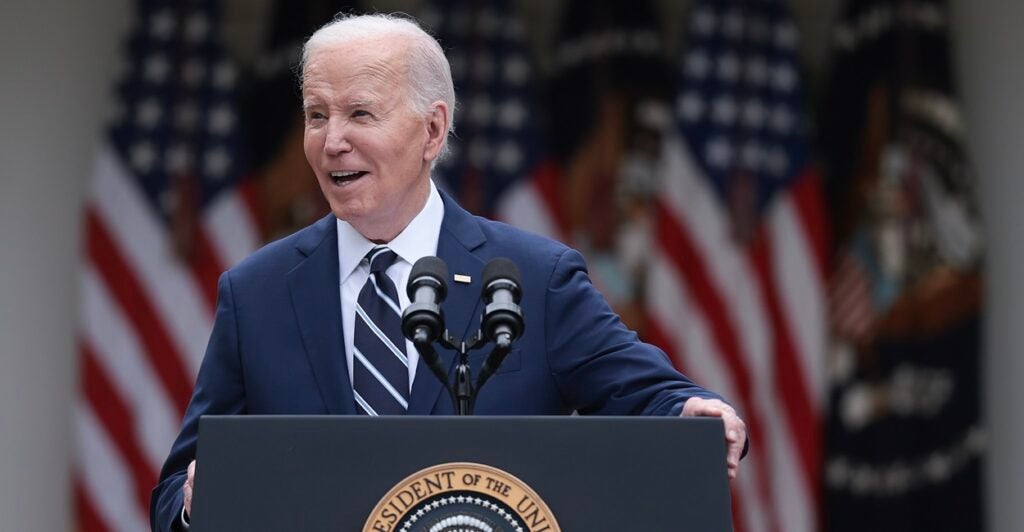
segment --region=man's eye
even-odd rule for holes
[[[306,113],[307,120],[312,121],[321,120],[326,118],[325,114],[317,111],[310,111]]]
[[[352,112],[352,117],[357,118],[362,118],[369,117],[371,116],[369,112],[364,110],[359,109]]]

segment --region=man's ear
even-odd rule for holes
[[[424,155],[424,159],[428,161],[432,161],[438,157],[444,144],[448,130],[448,105],[442,101],[437,101],[432,104],[432,110],[431,114],[427,116],[426,128],[427,138]]]

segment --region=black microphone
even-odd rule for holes
[[[520,275],[518,267],[511,260],[504,258],[495,258],[486,265],[483,271],[483,282],[482,299],[486,305],[483,314],[481,332],[486,338],[494,342],[495,346],[481,367],[474,394],[471,398],[469,411],[472,412],[476,397],[482,387],[496,371],[510,351],[513,342],[524,332],[524,322],[521,309],[518,304],[521,298]]]
[[[447,294],[446,279],[448,275],[447,265],[439,258],[431,256],[421,258],[413,265],[407,286],[407,293],[411,303],[403,312],[402,323],[403,334],[415,343],[433,342],[439,338],[444,330],[444,317],[440,306]]]
[[[523,333],[524,325],[521,309],[518,304],[521,298],[520,273],[515,263],[506,258],[495,258],[486,265],[483,271],[483,283],[482,298],[486,305],[482,319],[482,329],[487,338],[499,345],[506,348]]]

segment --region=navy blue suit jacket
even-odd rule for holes
[[[562,244],[469,214],[444,194],[445,211],[437,251],[451,272],[471,276],[471,284],[449,282],[444,309],[447,327],[457,338],[474,333],[481,323],[481,271],[490,259],[506,256],[519,266],[522,276],[525,333],[477,399],[477,415],[562,415],[572,413],[606,415],[678,415],[689,396],[716,397],[674,370],[664,352],[639,340],[636,334],[627,329],[590,282],[582,255]],[[187,466],[194,457],[199,417],[208,414],[356,414],[343,346],[336,219],[330,214],[313,225],[265,247],[220,277],[214,328],[182,426],[151,498],[151,517],[154,530],[169,530],[179,518],[183,502],[181,491]],[[452,414],[452,405],[435,376],[421,362],[415,376],[409,406],[409,414]],[[472,353],[470,360],[476,374],[487,349]],[[454,352],[439,350],[446,367],[453,368]]]

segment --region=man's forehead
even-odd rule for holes
[[[367,87],[381,85],[390,86],[399,82],[407,71],[404,54],[396,53],[393,48],[355,47],[339,44],[337,45],[325,45],[310,54],[303,72],[303,93],[306,89],[326,85],[333,86],[334,90],[340,89],[342,84]]]
[[[357,72],[364,70],[370,73],[383,72],[403,72],[407,63],[408,51],[408,44],[405,40],[399,39],[367,38],[331,43],[325,43],[310,51],[307,61],[305,71],[312,69],[337,67],[348,69]]]

